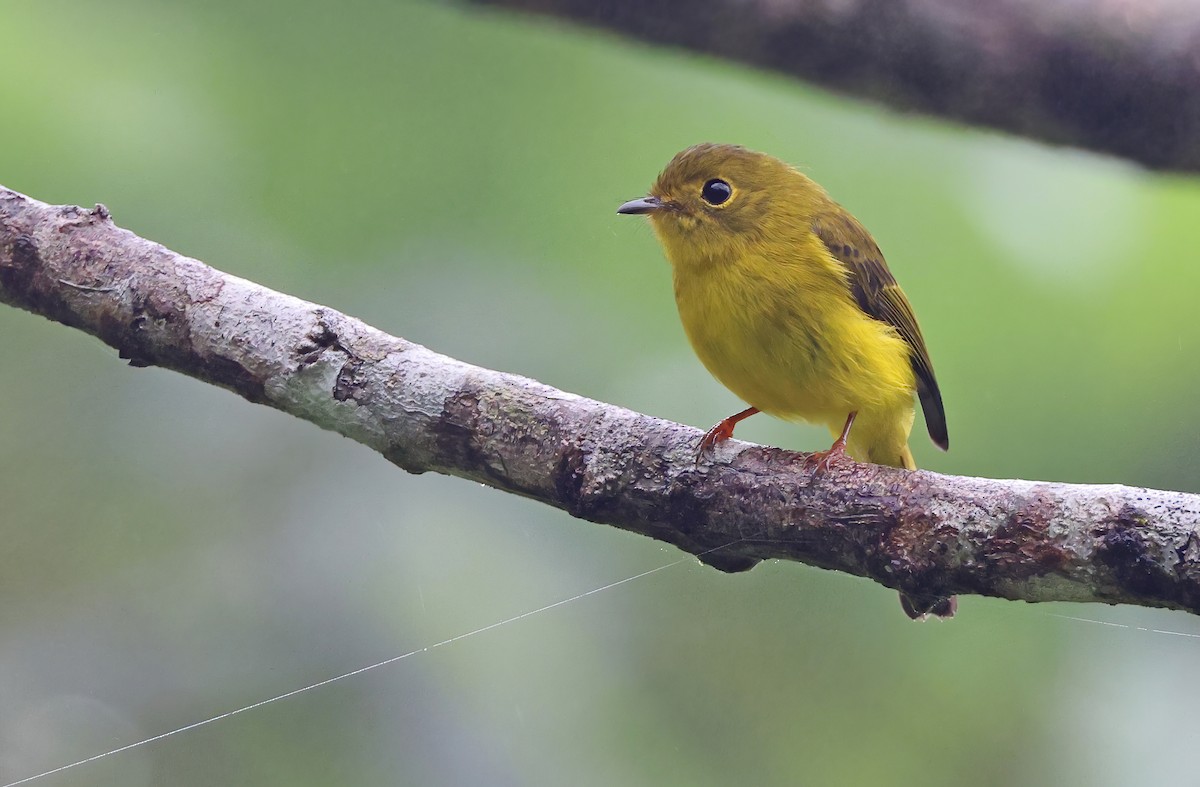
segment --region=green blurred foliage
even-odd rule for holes
[[[1172,753],[1196,741],[1196,620],[1179,613],[964,599],[954,623],[915,625],[902,618],[894,593],[857,579],[783,562],[727,577],[659,544],[450,478],[407,476],[351,442],[165,371],[128,369],[94,339],[12,309],[0,309],[0,496],[4,545],[0,576],[0,781],[13,781],[411,651],[395,663],[45,778],[44,785],[375,784],[691,784],[950,785],[1183,783],[1189,761]],[[872,229],[919,313],[945,394],[954,450],[944,455],[915,435],[918,462],[942,472],[1146,485],[1196,491],[1200,326],[1194,318],[1200,195],[1194,180],[1148,175],[1119,163],[886,112],[769,75],[521,17],[437,4],[261,2],[159,3],[118,0],[98,7],[46,0],[0,5],[0,44],[9,66],[0,86],[0,182],[48,202],[106,203],[120,225],[228,271],[340,309],[440,352],[702,427],[741,407],[693,359],[675,317],[667,269],[645,223],[614,215],[620,201],[641,195],[674,151],[701,140],[736,141],[800,164]],[[824,445],[823,432],[761,418],[738,434],[798,449]],[[445,645],[432,645],[663,565],[662,571]],[[1192,636],[1070,621],[1059,613]]]

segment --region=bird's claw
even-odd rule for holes
[[[699,444],[698,449],[698,454],[702,454],[707,451],[713,448],[719,443],[731,438],[733,434],[733,426],[725,421],[722,421],[710,428],[705,434]]]
[[[831,465],[846,462],[853,462],[852,458],[847,455],[844,444],[836,442],[829,450],[814,452],[804,459],[804,469],[816,478],[822,475]]]

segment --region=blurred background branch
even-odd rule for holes
[[[744,571],[764,559],[784,558],[867,577],[925,600],[962,592],[1033,601],[1071,600],[1163,606],[1200,613],[1200,496],[1140,489],[974,479],[848,463],[812,479],[795,454],[736,442],[703,468],[693,462],[699,431],[550,388],[529,379],[470,366],[374,329],[353,318],[228,275],[114,226],[105,207],[50,206],[0,187],[0,300],[96,335],[136,366],[163,366],[220,386],[361,442],[410,472],[435,470],[538,500],[582,518],[605,523],[677,545],[723,571]]]
[[[1200,72],[1200,5],[1188,0],[669,0],[634,4],[624,0],[473,0],[480,3],[552,15],[655,43],[678,47],[784,73],[830,89],[880,102],[896,110],[917,112],[1126,158],[1157,170],[1200,171],[1200,91],[1195,89]]]

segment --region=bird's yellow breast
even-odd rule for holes
[[[864,314],[852,299],[837,262],[814,246],[780,261],[747,250],[723,259],[675,259],[675,254],[687,255],[686,250],[667,248],[672,262],[676,300],[687,336],[704,365],[719,381],[752,406],[781,418],[810,420],[839,430],[849,412],[911,411],[914,380],[908,346],[891,327]]]

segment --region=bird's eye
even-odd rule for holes
[[[714,178],[709,180],[704,184],[701,195],[704,201],[711,205],[720,205],[729,200],[732,195],[732,187],[726,181]]]

